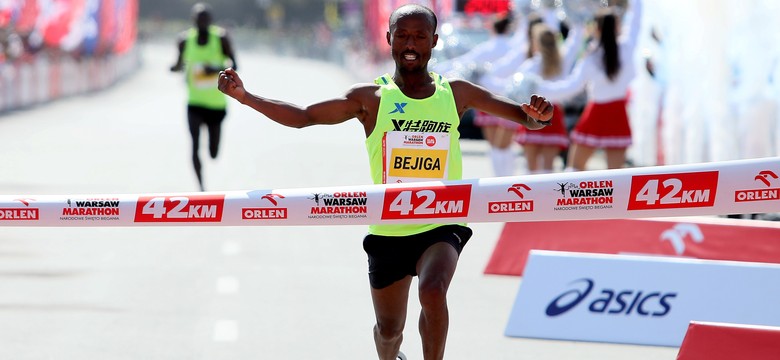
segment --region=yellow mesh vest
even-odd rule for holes
[[[227,58],[224,54],[221,43],[221,36],[224,30],[212,24],[209,28],[209,37],[207,43],[202,46],[197,43],[198,32],[196,28],[188,31],[183,57],[186,65],[186,72],[188,91],[188,104],[216,110],[222,110],[226,108],[226,96],[217,89],[218,74],[205,75],[202,69],[206,64],[222,69],[226,64]]]
[[[376,79],[375,83],[381,86],[381,98],[375,128],[365,142],[368,154],[372,179],[375,184],[398,182],[431,181],[439,176],[438,180],[462,180],[462,157],[460,147],[458,126],[460,121],[451,88],[446,79],[436,73],[430,72],[436,83],[436,92],[426,99],[415,99],[407,97],[393,81],[391,76],[386,74]],[[437,158],[431,153],[445,150],[389,149],[388,139],[402,137],[398,142],[415,142],[419,136],[422,142],[436,134],[449,137],[449,144],[444,146],[448,153],[446,158]],[[417,234],[446,224],[394,224],[392,225],[369,225],[369,233],[377,235],[392,236],[403,236]]]

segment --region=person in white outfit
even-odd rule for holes
[[[508,87],[511,83],[512,77],[518,70],[524,61],[533,56],[533,50],[531,46],[532,35],[531,31],[534,26],[545,21],[538,13],[531,13],[526,18],[513,36],[511,42],[511,47],[505,56],[495,62],[491,68],[482,77],[480,83],[487,88],[492,91],[500,93],[506,93]]]
[[[513,23],[511,16],[500,16],[493,23],[493,30],[494,36],[489,40],[480,44],[465,54],[436,66],[434,70],[453,78],[459,70],[475,68],[482,73],[477,77],[471,79],[480,85],[499,94],[504,94],[503,89],[494,89],[486,83],[487,78],[483,73],[490,71],[496,61],[506,56],[515,46],[512,33]],[[475,115],[474,124],[480,128],[484,137],[490,145],[490,156],[495,176],[510,176],[515,174],[515,153],[512,147],[512,138],[518,127],[517,123],[483,112],[477,111]]]
[[[439,63],[434,66],[435,71],[441,74],[459,75],[460,77],[472,75],[464,73],[464,69],[477,69],[478,72],[492,66],[492,63],[501,58],[512,48],[512,38],[511,33],[513,22],[511,16],[502,16],[495,19],[492,26],[493,34],[489,39],[475,46],[463,54]]]
[[[575,95],[583,88],[587,89],[588,103],[579,121],[570,134],[571,140],[567,170],[585,170],[589,159],[597,149],[604,149],[607,157],[607,167],[611,169],[624,167],[626,157],[626,149],[632,144],[631,131],[626,106],[629,86],[635,75],[635,70],[633,58],[640,28],[640,21],[642,14],[642,0],[632,0],[625,15],[625,26],[626,32],[620,33],[619,18],[612,8],[607,8],[597,14],[593,45],[588,54],[579,60],[571,74],[567,79],[560,81],[541,81],[537,89],[539,94],[555,99],[564,99]]]
[[[584,28],[580,25],[574,26],[569,32],[566,41],[560,44],[559,39],[560,34],[542,22],[532,27],[532,43],[533,56],[522,63],[517,71],[525,75],[533,75],[546,80],[562,80],[568,75],[578,57],[579,48],[583,41]],[[529,172],[533,174],[553,172],[554,161],[562,151],[569,147],[569,139],[565,124],[565,118],[561,99],[550,99],[555,105],[552,125],[533,132],[525,131],[522,127],[518,128],[515,139],[523,148]]]

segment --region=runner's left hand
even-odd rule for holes
[[[547,99],[542,96],[533,94],[535,95],[532,95],[529,103],[525,103],[521,104],[523,111],[530,117],[535,119],[539,122],[548,125],[553,115],[553,106]]]

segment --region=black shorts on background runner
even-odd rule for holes
[[[418,234],[407,236],[385,236],[369,234],[363,239],[363,247],[368,256],[369,272],[369,278],[372,288],[381,289],[386,287],[408,275],[414,276],[418,275],[416,271],[417,262],[425,250],[434,244],[440,242],[446,242],[453,246],[459,255],[467,242],[471,237],[473,233],[470,228],[459,225],[446,225]]]
[[[194,126],[198,126],[201,124],[205,124],[208,126],[219,126],[226,116],[226,110],[224,109],[218,110],[205,108],[200,106],[188,105],[187,110],[188,119],[191,127]]]

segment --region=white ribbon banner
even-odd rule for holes
[[[47,226],[64,227],[196,225],[227,226],[352,225],[407,223],[508,222],[693,216],[780,212],[780,157],[707,163],[464,180],[378,185],[192,193],[99,195],[0,195],[0,226]]]

